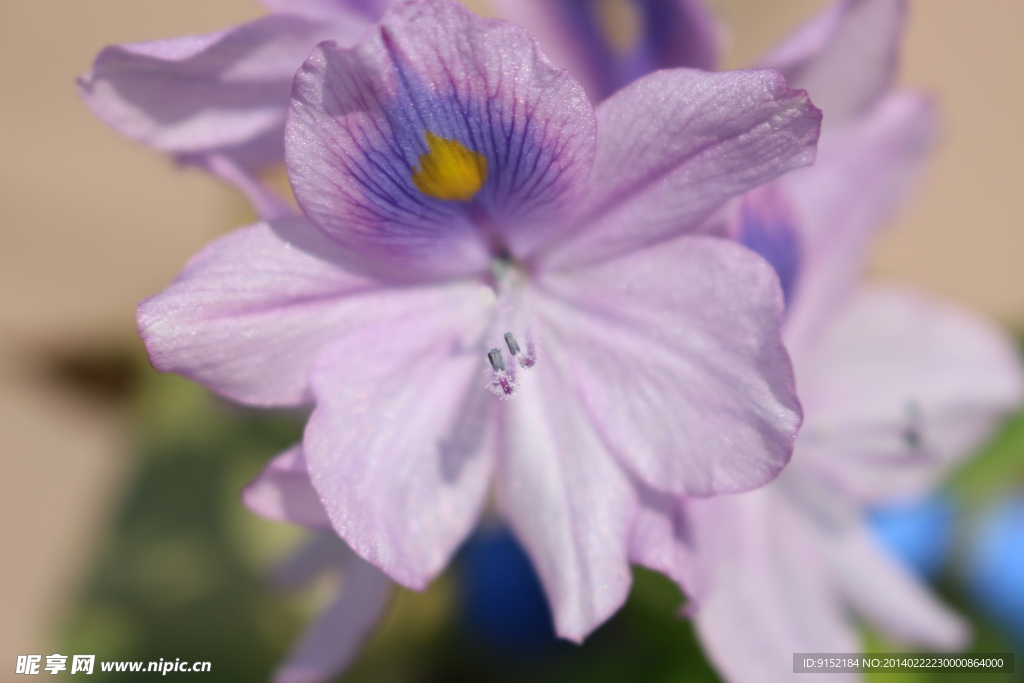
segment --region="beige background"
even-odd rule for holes
[[[69,395],[45,379],[43,360],[49,352],[114,344],[134,344],[134,303],[166,285],[192,251],[246,218],[245,204],[228,189],[193,171],[179,172],[164,159],[113,134],[78,103],[71,83],[104,44],[207,31],[260,15],[261,8],[249,0],[0,0],[0,377],[0,606],[0,680],[9,675],[16,653],[53,653],[50,632],[101,531],[126,467],[126,421],[116,410]],[[947,135],[922,195],[880,244],[871,266],[876,275],[917,283],[981,309],[1014,326],[1024,325],[1024,227],[1020,208],[1024,133],[1019,114],[1024,107],[1019,69],[1024,63],[1024,4],[1018,0],[916,0],[906,47],[904,81],[936,92],[946,112]],[[819,0],[714,0],[714,6],[732,27],[728,66],[747,65],[823,2]]]

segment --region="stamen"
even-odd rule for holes
[[[516,365],[524,369],[532,367],[536,362],[536,355],[532,341],[527,337],[525,353],[511,332],[502,335],[512,357],[518,362],[506,364],[500,348],[493,348],[486,354],[492,370],[487,372],[488,378],[486,386],[501,398],[509,398],[515,395],[518,385],[516,376],[517,370]]]
[[[504,398],[512,396],[515,393],[516,385],[513,378],[504,372],[499,372],[492,377],[491,389],[501,397]]]
[[[504,333],[504,339],[511,355],[516,356],[520,352],[520,348],[517,342],[511,332]]]
[[[521,368],[526,369],[532,368],[537,363],[537,354],[536,349],[532,341],[528,337],[526,344],[526,351],[518,356],[517,360]]]

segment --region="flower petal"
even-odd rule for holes
[[[873,106],[891,86],[895,79],[907,10],[906,0],[841,0],[828,8],[760,62],[760,66],[775,68],[782,72],[792,86],[806,90],[819,108],[826,113],[826,126],[830,128],[852,120]]]
[[[396,5],[355,49],[346,51],[328,43],[319,46],[297,75],[286,135],[286,159],[296,196],[305,213],[331,236],[361,255],[368,263],[397,264],[410,272],[447,275],[485,271],[492,256],[502,250],[523,251],[522,243],[544,239],[582,193],[593,152],[594,124],[592,111],[580,86],[566,73],[551,66],[526,31],[502,21],[482,19],[452,0],[426,0]]]
[[[97,58],[91,72],[78,79],[79,92],[93,112],[120,133],[158,150],[183,155],[200,155],[213,152],[227,153],[244,165],[265,164],[280,158],[283,126],[292,80],[299,66],[315,44],[329,37],[341,40],[361,27],[335,25],[287,15],[274,15],[211,34],[107,47]]]
[[[798,170],[777,181],[794,206],[802,249],[800,280],[788,309],[785,335],[787,346],[796,357],[813,348],[816,338],[826,329],[831,317],[854,292],[862,273],[866,251],[877,231],[906,200],[914,188],[937,137],[938,125],[936,108],[929,98],[917,93],[901,92],[887,97],[869,114],[853,125],[823,135],[816,163],[812,168]]]
[[[718,42],[714,20],[701,0],[642,0],[616,5],[627,16],[610,15],[607,3],[571,0],[495,0],[501,16],[527,28],[538,40],[546,55],[557,65],[569,71],[584,87],[593,102],[599,102],[637,78],[660,68],[689,67],[712,70],[717,62]],[[611,32],[624,33],[623,19],[638,22],[636,40],[628,45],[618,45]]]
[[[792,653],[810,652],[837,653],[858,651],[859,645],[854,626],[846,621],[841,598],[829,575],[829,569],[820,549],[821,539],[773,485],[737,496],[725,496],[699,501],[688,501],[688,508],[703,508],[701,518],[711,527],[702,535],[718,540],[710,552],[700,549],[697,556],[705,565],[703,573],[714,577],[714,583],[699,602],[695,619],[701,643],[726,680],[737,683],[772,683],[803,678],[792,673]],[[854,683],[861,678],[852,674],[820,674],[821,680]]]
[[[330,521],[310,480],[301,443],[275,457],[254,481],[243,490],[242,498],[247,507],[256,514],[271,520],[293,523],[311,528],[330,528]]]
[[[796,444],[803,464],[814,467],[859,501],[869,502],[924,493],[954,463],[970,454],[992,431],[997,422],[1024,400],[1024,374],[1015,345],[1002,330],[970,313],[902,288],[866,288],[838,317],[814,354],[794,358],[807,418]]]
[[[846,599],[859,614],[886,633],[889,638],[898,643],[908,645],[922,645],[942,650],[956,651],[966,647],[969,637],[969,629],[963,620],[944,606],[903,566],[882,550],[870,536],[864,524],[860,523],[826,545],[832,572]]]
[[[508,409],[503,436],[507,448],[499,462],[499,505],[535,565],[551,606],[558,636],[578,642],[622,606],[632,582],[628,562],[628,537],[635,505],[635,494],[630,483],[599,438],[578,398],[568,389],[573,379],[561,372],[559,349],[552,344],[536,367],[523,372],[518,394],[505,404]]]
[[[700,563],[695,555],[698,542],[694,535],[694,528],[687,516],[685,499],[659,493],[645,486],[637,484],[639,505],[630,535],[629,552],[630,561],[661,573],[675,581],[686,594],[692,604],[697,604],[704,593],[704,577],[699,574]]]
[[[538,286],[546,293],[539,311],[546,344],[568,349],[564,372],[612,452],[636,477],[655,490],[678,495],[704,496],[751,489],[769,482],[788,461],[800,417],[788,356],[780,341],[781,294],[776,275],[765,261],[735,243],[713,237],[684,237],[589,268],[539,275]]]
[[[382,320],[398,319],[446,297],[448,288],[402,289],[351,271],[350,256],[303,218],[295,218],[250,226],[221,238],[197,254],[169,288],[139,304],[138,325],[153,364],[160,370],[178,372],[234,400],[255,405],[295,405],[309,402],[308,377],[325,344],[347,331]]]
[[[393,584],[382,572],[359,558],[347,548],[342,568],[342,582],[338,596],[314,621],[307,629],[284,663],[275,672],[272,680],[276,683],[327,683],[351,663],[360,647],[382,618],[392,593]]]
[[[399,319],[367,325],[339,339],[325,354],[312,379],[317,404],[307,426],[303,444],[313,483],[324,502],[335,529],[357,553],[407,587],[422,589],[442,568],[471,529],[483,503],[493,466],[493,413],[498,399],[486,391],[483,369],[487,352],[480,343],[486,318],[476,285],[464,284]]]
[[[650,74],[620,91],[597,108],[599,136],[589,194],[578,219],[576,230],[543,259],[548,268],[597,261],[683,234],[695,232],[705,218],[731,198],[792,169],[813,162],[821,115],[802,92],[790,89],[778,73],[770,70],[709,73],[684,68]]]

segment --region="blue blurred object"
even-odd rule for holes
[[[462,615],[468,632],[495,650],[511,654],[542,650],[558,642],[554,633],[551,615],[539,581],[527,556],[513,536],[503,528],[478,531],[463,548],[458,559]]]
[[[888,550],[919,575],[931,579],[936,577],[942,570],[948,557],[952,539],[956,510],[953,501],[947,497],[937,495],[874,508],[868,514],[868,520],[877,537]]]
[[[970,548],[968,571],[969,588],[972,596],[982,610],[1006,629],[1018,644],[1024,646],[1024,494],[1017,494],[991,508],[979,525]]]

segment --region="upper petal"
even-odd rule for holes
[[[853,119],[873,106],[893,83],[898,66],[900,46],[907,13],[906,0],[841,0],[826,9],[760,62],[760,66],[779,69],[794,87],[805,89],[826,115],[826,126],[830,128]]]
[[[350,256],[303,218],[294,218],[251,226],[222,237],[197,254],[169,288],[139,304],[137,324],[153,363],[160,370],[181,373],[234,400],[257,405],[293,405],[309,402],[308,380],[313,366],[325,345],[341,334],[382,319],[399,319],[446,296],[445,289],[392,288],[388,283],[354,273],[349,267]]]
[[[369,263],[398,264],[414,273],[449,274],[482,271],[496,252],[522,252],[524,244],[547,238],[561,215],[574,206],[589,171],[593,150],[594,124],[592,111],[580,86],[566,73],[550,65],[526,31],[502,21],[482,19],[452,0],[425,0],[396,5],[356,48],[347,51],[330,44],[320,45],[296,78],[286,137],[286,157],[296,197],[308,216],[332,237],[360,253]]]
[[[628,537],[637,498],[629,481],[605,447],[578,397],[569,389],[574,379],[563,372],[562,349],[550,343],[536,367],[524,372],[517,395],[502,406],[508,408],[503,425],[504,450],[499,461],[499,503],[514,532],[530,556],[546,591],[558,635],[578,642],[609,617],[624,603],[632,580],[628,562]]]
[[[108,47],[99,54],[91,71],[78,79],[78,89],[89,108],[118,132],[161,151],[189,155],[229,151],[244,161],[267,164],[282,152],[283,125],[293,77],[313,46],[324,39],[351,40],[356,30],[365,27],[365,21],[356,26],[340,25],[283,14],[266,17],[216,33]]]
[[[831,317],[853,293],[862,273],[866,252],[877,232],[906,201],[917,182],[936,141],[939,126],[936,107],[928,97],[912,92],[899,92],[884,98],[874,110],[850,125],[822,136],[816,163],[813,167],[796,171],[777,181],[782,192],[793,206],[801,245],[801,266],[797,285],[788,310],[785,334],[788,348],[797,356],[813,346],[817,337],[827,328]]]
[[[336,340],[315,371],[313,387],[317,405],[306,428],[303,446],[311,476],[336,530],[357,553],[405,586],[421,589],[444,567],[454,550],[471,529],[484,500],[493,465],[493,413],[497,399],[486,391],[483,370],[486,351],[479,345],[486,319],[476,286],[464,284],[397,320],[367,325]]]
[[[921,493],[929,487],[955,462],[969,455],[992,432],[997,422],[1024,400],[1024,373],[1014,342],[996,326],[968,312],[905,289],[876,287],[863,290],[839,315],[812,354],[793,355],[807,418],[796,445],[802,462],[824,474],[849,495],[865,502]]]
[[[813,162],[821,115],[802,91],[791,90],[779,74],[770,70],[709,73],[684,68],[654,73],[626,87],[598,107],[598,142],[590,189],[577,218],[575,231],[541,258],[550,268],[596,261],[698,229],[702,221],[729,199],[792,169]]]
[[[717,61],[718,43],[715,24],[707,8],[701,0],[640,0],[614,5],[591,0],[495,0],[501,16],[525,27],[537,38],[546,55],[557,65],[570,71],[584,87],[592,101],[599,102],[633,80],[658,69],[681,67],[713,69]],[[623,45],[619,39],[633,28],[637,35],[625,36],[629,42]]]
[[[780,340],[781,294],[775,273],[764,260],[728,240],[696,236],[684,237],[593,266],[573,271],[540,274],[537,286],[545,293],[537,310],[545,345],[566,349],[564,373],[615,456],[647,485],[662,492],[701,496],[752,489],[770,481],[788,461],[800,419],[789,360]]]
[[[271,460],[261,474],[242,491],[242,500],[250,510],[268,519],[292,523],[312,528],[330,528],[330,521],[310,479],[301,445],[300,443]]]

